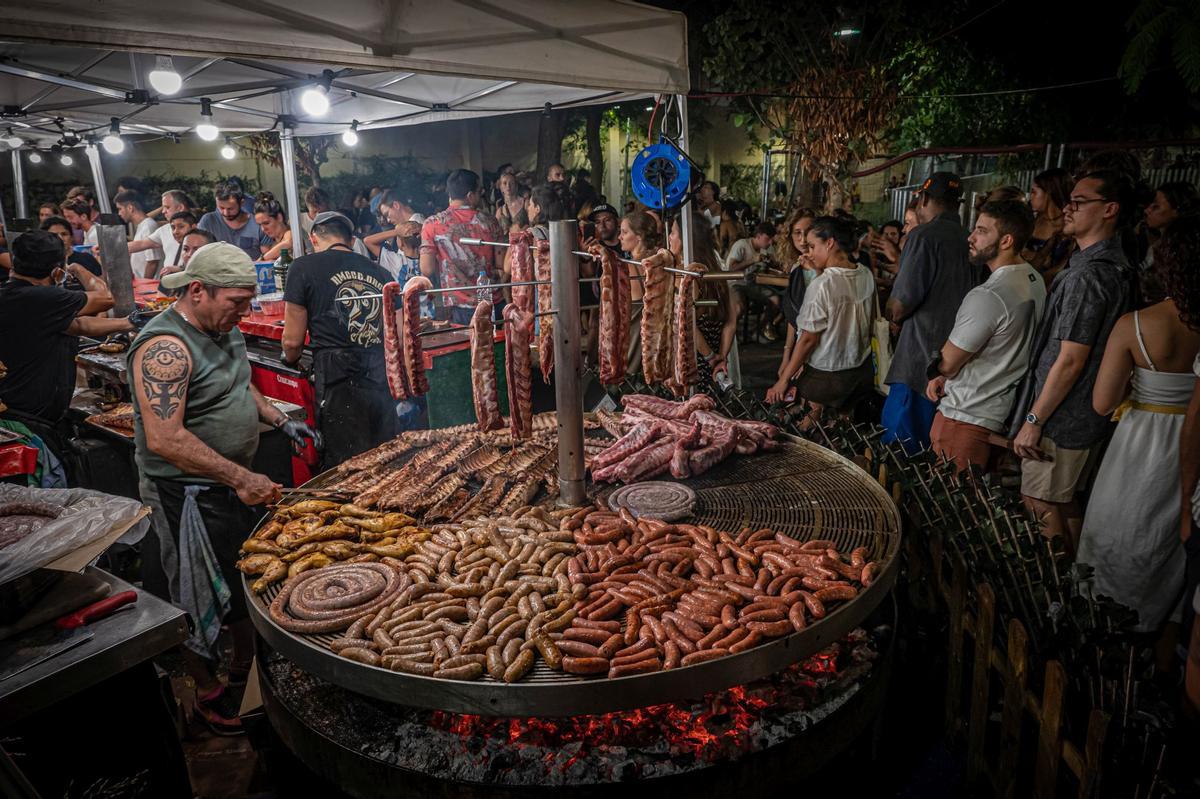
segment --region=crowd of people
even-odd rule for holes
[[[825,415],[877,411],[887,439],[913,452],[927,447],[961,469],[1016,478],[1028,510],[1073,558],[1092,567],[1094,590],[1137,610],[1139,629],[1162,640],[1165,664],[1181,623],[1188,633],[1200,570],[1200,535],[1192,535],[1193,490],[1200,496],[1200,279],[1200,197],[1192,184],[1170,183],[1145,192],[1137,161],[1125,153],[1100,153],[1072,173],[1056,168],[1037,174],[1029,191],[999,186],[978,201],[972,231],[964,230],[962,181],[951,172],[934,172],[917,190],[902,219],[874,226],[840,209],[827,214],[796,207],[779,223],[751,218],[710,180],[697,187],[691,206],[691,258],[709,272],[733,272],[732,279],[699,282],[695,337],[701,378],[725,387],[735,340],[783,343],[766,402],[801,409],[807,425]],[[446,291],[422,299],[422,314],[451,324],[468,325],[483,291],[498,310],[510,301],[508,248],[489,244],[525,230],[544,241],[551,221],[579,219],[582,248],[605,247],[636,262],[667,248],[683,258],[681,214],[610,205],[585,179],[554,164],[536,184],[506,165],[488,186],[475,171],[456,169],[445,178],[445,207],[434,210],[393,189],[363,191],[341,209],[318,187],[304,194],[300,220],[305,240],[293,241],[288,209],[268,193],[249,198],[235,179],[214,187],[214,209],[202,214],[184,191],[169,190],[148,201],[133,180],[121,181],[112,203],[129,229],[132,270],[178,296],[177,309],[154,320],[106,318],[112,300],[98,263],[96,198],[84,187],[39,208],[40,230],[22,235],[5,256],[12,275],[0,289],[0,358],[9,370],[0,387],[10,415],[49,433],[68,408],[77,336],[130,332],[139,467],[167,513],[175,539],[188,484],[221,487],[199,502],[210,531],[239,528],[246,508],[278,498],[279,485],[248,469],[260,420],[281,429],[298,444],[321,440],[326,469],[420,421],[420,400],[407,416],[390,397],[383,366],[382,287],[421,274]],[[255,261],[274,260],[286,250],[296,255],[284,288],[282,361],[298,369],[307,345],[316,392],[317,430],[282,417],[249,386],[242,339],[236,325],[254,299]],[[586,362],[595,363],[599,332],[596,283],[580,284]],[[217,724],[236,723],[219,705],[219,684],[197,671],[208,713]],[[639,363],[635,322],[629,361]]]

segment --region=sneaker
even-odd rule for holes
[[[773,327],[774,326],[767,325],[762,332],[762,336],[769,342],[774,342],[778,340],[778,336]]]
[[[196,704],[196,712],[214,734],[222,736],[233,736],[245,734],[238,712],[239,703],[233,693],[223,685],[203,696],[197,695]]]

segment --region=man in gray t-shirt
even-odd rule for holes
[[[926,179],[918,193],[920,200],[916,213],[921,224],[907,236],[901,254],[899,271],[887,307],[887,317],[902,327],[886,382],[890,388],[883,411],[884,443],[900,441],[910,453],[929,444],[929,433],[936,407],[925,395],[928,364],[946,341],[963,297],[983,280],[983,269],[970,264],[966,239],[957,211],[961,196],[961,184],[956,174],[938,171]]]
[[[273,240],[264,233],[253,217],[243,207],[244,196],[240,187],[227,183],[222,183],[215,186],[214,193],[217,210],[205,214],[196,226],[212,235],[215,241],[230,243],[246,252],[253,262],[261,260],[264,252],[274,244]]]
[[[1036,327],[1045,307],[1046,291],[1042,276],[1019,255],[1034,229],[1033,211],[1021,201],[998,201],[984,206],[968,241],[973,265],[987,266],[991,274],[985,283],[969,291],[960,307],[953,328],[937,362],[931,366],[926,398],[941,403],[930,433],[934,451],[963,469],[971,465],[987,471],[994,466],[1001,449],[991,443],[991,436],[1004,430],[1019,384],[1026,371]]]

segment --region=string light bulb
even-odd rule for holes
[[[225,145],[221,148],[220,153],[222,157],[228,160],[233,160],[236,156],[236,151],[233,145],[231,138],[227,136],[225,139]]]
[[[172,95],[178,92],[182,86],[182,78],[174,68],[172,57],[160,55],[156,57],[155,68],[148,75],[148,80],[152,88],[161,95]]]
[[[330,70],[325,70],[321,79],[316,85],[310,87],[302,93],[300,100],[301,106],[308,115],[316,117],[324,116],[328,111],[330,106],[328,96],[328,92],[331,86],[333,74]]]
[[[122,153],[125,148],[125,143],[120,134],[119,120],[114,116],[111,120],[109,133],[102,139],[101,144],[108,153],[115,155]]]
[[[28,156],[29,163],[36,165],[41,163],[43,159],[40,153],[35,150],[30,152]]]
[[[357,131],[359,121],[355,120],[351,122],[351,127],[342,134],[342,142],[347,146],[353,147],[358,144],[359,138]]]
[[[219,128],[214,124],[211,108],[211,100],[208,98],[201,98],[201,103],[200,122],[196,125],[195,130],[196,134],[203,140],[208,141],[215,141],[218,137],[220,133]]]

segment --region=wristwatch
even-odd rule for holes
[[[1038,427],[1042,426],[1042,421],[1032,410],[1026,414],[1025,419],[1026,423],[1028,423]]]

